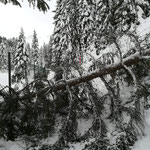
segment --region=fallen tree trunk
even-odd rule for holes
[[[148,50],[144,52],[143,51],[142,56],[141,56],[139,52],[136,53],[128,57],[123,59],[122,62],[117,62],[113,64],[106,66],[103,68],[98,69],[82,76],[67,80],[64,82],[59,82],[54,84],[56,85],[50,86],[48,85],[36,93],[37,92],[31,92],[30,94],[31,98],[32,98],[39,94],[44,94],[48,92],[48,91],[52,92],[54,91],[65,90],[67,84],[70,87],[78,85],[82,83],[87,82],[98,77],[102,76],[115,72],[125,67],[121,64],[128,66],[134,65],[140,62],[147,57],[144,57],[150,55],[150,50]],[[25,90],[23,88],[22,90],[17,92],[17,95],[20,100],[24,100],[28,98],[28,95],[24,95],[20,94]],[[0,95],[4,97],[5,93],[0,90]],[[15,95],[14,98],[16,97]],[[32,82],[31,84],[33,84]]]
[[[143,51],[142,56],[141,56],[139,52],[136,53],[122,60],[122,63],[120,62],[115,63],[107,66],[105,68],[99,69],[96,70],[84,75],[80,77],[71,79],[66,81],[66,83],[66,84],[64,82],[56,84],[53,88],[53,90],[62,90],[66,88],[66,85],[67,83],[68,86],[70,87],[80,84],[84,82],[86,82],[98,77],[106,75],[111,73],[116,72],[116,71],[121,69],[124,68],[122,64],[123,62],[123,64],[127,66],[130,66],[138,63],[143,60],[142,57],[143,56],[150,55],[150,50],[148,50],[144,52]],[[144,58],[145,60],[145,57]]]

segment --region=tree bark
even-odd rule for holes
[[[136,53],[128,57],[123,59],[122,62],[121,64],[121,62],[117,62],[113,64],[109,65],[108,64],[105,68],[101,68],[84,75],[80,77],[74,78],[66,81],[66,83],[65,85],[65,82],[61,82],[55,85],[53,88],[54,91],[62,90],[66,89],[66,85],[67,84],[70,87],[78,85],[84,82],[86,82],[98,77],[106,75],[111,73],[116,72],[116,71],[124,68],[122,64],[122,63],[127,66],[130,66],[138,63],[143,60],[142,57],[143,56],[150,55],[150,50],[148,50],[144,52],[143,51],[142,56],[141,56],[139,52]]]

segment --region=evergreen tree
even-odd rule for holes
[[[68,62],[70,64],[74,64],[76,61],[76,65],[79,56],[83,57],[83,53],[93,51],[98,55],[101,53],[99,52],[107,47],[105,46],[112,44],[114,41],[114,35],[117,36],[121,32],[124,34],[129,31],[133,30],[136,25],[139,24],[138,19],[139,16],[137,12],[140,7],[143,11],[143,16],[147,14],[144,10],[143,5],[149,9],[148,2],[143,3],[125,0],[118,1],[118,0],[113,1],[111,0],[106,1],[104,0],[70,0],[72,1],[64,0],[65,1],[58,0],[57,3],[56,13],[54,18],[55,22],[53,46],[53,61],[57,62],[57,67],[64,62]]]
[[[44,43],[42,47],[43,56],[43,60],[46,67],[48,67],[48,64],[47,66],[48,62],[48,54],[49,56],[48,51],[48,45]]]
[[[31,61],[34,68],[34,77],[35,75],[36,69],[39,65],[39,47],[37,35],[36,31],[34,30],[32,42],[31,48],[32,46],[32,54],[31,58],[32,56]]]
[[[0,47],[0,67],[1,65],[0,69],[4,69],[6,66],[4,66],[8,63],[6,63],[5,50],[4,46],[1,42]]]
[[[45,66],[44,63],[44,57],[43,48],[42,47],[38,50],[40,51],[39,58],[39,66],[41,67]]]
[[[28,2],[30,5],[31,7],[31,5],[35,8],[36,7],[41,11],[45,12],[49,10],[50,8],[48,4],[45,0],[28,0]],[[21,6],[21,2],[17,0],[8,0],[10,1],[5,0],[1,0],[0,2],[5,4],[6,5],[8,3],[12,3],[14,5],[22,7]]]
[[[64,66],[67,64],[74,64],[76,60],[77,54],[80,50],[81,52],[80,33],[80,23],[78,19],[79,19],[79,11],[77,5],[78,7],[78,0],[74,1],[76,0],[69,1],[69,0],[64,1],[58,0],[57,3],[56,13],[54,18],[55,20],[55,26],[53,38],[53,44],[52,49],[53,47],[53,52],[54,58],[53,56],[53,61],[55,61],[57,66],[63,65]]]
[[[6,69],[7,67],[7,56],[6,45],[6,41],[2,40],[1,44],[0,45],[0,71],[2,69]]]
[[[26,42],[24,32],[22,27],[21,30],[19,37],[17,48],[15,53],[14,62],[14,69],[13,80],[14,82],[18,82],[22,80],[23,79],[25,79],[27,83],[28,68],[29,58],[29,56],[28,51],[26,47]]]
[[[51,68],[50,67],[52,64],[52,47],[53,37],[51,36],[48,44],[45,44],[45,42],[42,48],[43,50],[43,57],[45,65],[47,68]]]
[[[8,59],[8,49],[11,53],[11,59],[12,57],[11,61],[13,61],[14,56],[14,52],[16,48],[17,43],[17,39],[16,38],[6,39],[5,37],[1,37],[0,40],[0,66],[1,64],[0,69],[7,69]],[[12,63],[11,67],[12,66],[13,69],[13,62],[10,63]]]
[[[7,48],[7,50],[8,48],[10,52],[11,50],[11,68],[13,69],[14,68],[13,61],[15,56],[15,52],[17,48],[18,39],[14,37],[7,40],[7,42],[8,44],[6,45],[8,45]]]
[[[27,42],[26,45],[27,51],[28,49],[29,57],[29,64],[28,62],[29,66],[28,65],[29,75],[31,70],[32,70],[32,66],[31,62],[32,54],[31,56],[32,51],[31,48],[30,43]]]

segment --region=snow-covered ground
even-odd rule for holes
[[[27,145],[26,147],[26,144],[20,141],[14,142],[10,141],[6,141],[2,139],[0,139],[0,150],[22,150],[26,149]]]
[[[132,150],[150,150],[150,141],[149,143],[150,139],[150,110],[146,111],[146,121],[145,136],[141,138],[139,138],[137,142],[135,144]],[[10,141],[6,141],[2,139],[0,139],[0,150],[22,150],[26,149],[29,145],[27,143],[23,142],[22,142],[19,140],[18,140],[15,142]],[[82,150],[84,148],[85,144],[87,144],[95,140],[93,139],[90,140],[90,141],[82,143],[70,144],[69,147],[70,145],[70,150]],[[52,139],[52,137],[50,138],[45,139],[42,143],[45,144],[50,143],[48,144],[52,143],[51,144],[55,142],[58,137],[54,135]],[[36,149],[38,150],[38,148]]]
[[[132,150],[150,150],[150,110],[146,111],[146,121],[145,132],[145,136],[141,138],[139,138],[137,142],[135,144]]]
[[[139,138],[137,142],[135,144],[132,150],[150,150],[150,110],[146,111],[146,121],[145,132],[145,136],[141,138]]]
[[[4,86],[8,85],[8,72],[6,71],[2,71],[4,72],[0,72],[0,85]],[[50,71],[48,75],[48,80],[50,80],[54,78],[55,73],[51,71]],[[29,81],[32,81],[33,75],[32,75],[29,77]]]
[[[6,70],[7,71],[0,72],[0,86],[4,87],[7,86],[8,86],[8,71]],[[22,89],[23,88],[23,84],[21,83],[17,83],[17,87],[19,87],[16,89]],[[30,75],[29,80],[29,82],[32,82],[33,81],[32,77],[33,79],[32,75]],[[16,84],[12,84],[13,89],[15,86],[16,88]],[[10,73],[13,74],[13,72]]]
[[[0,85],[4,86],[8,85],[8,72],[4,71],[6,72],[0,72]]]

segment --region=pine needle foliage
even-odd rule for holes
[[[32,5],[34,9],[36,7],[41,11],[45,12],[49,10],[50,8],[48,4],[45,0],[28,0],[29,5],[31,6]],[[11,3],[14,5],[21,7],[21,5],[20,1],[16,0],[0,0],[0,2],[6,5],[6,4]]]

